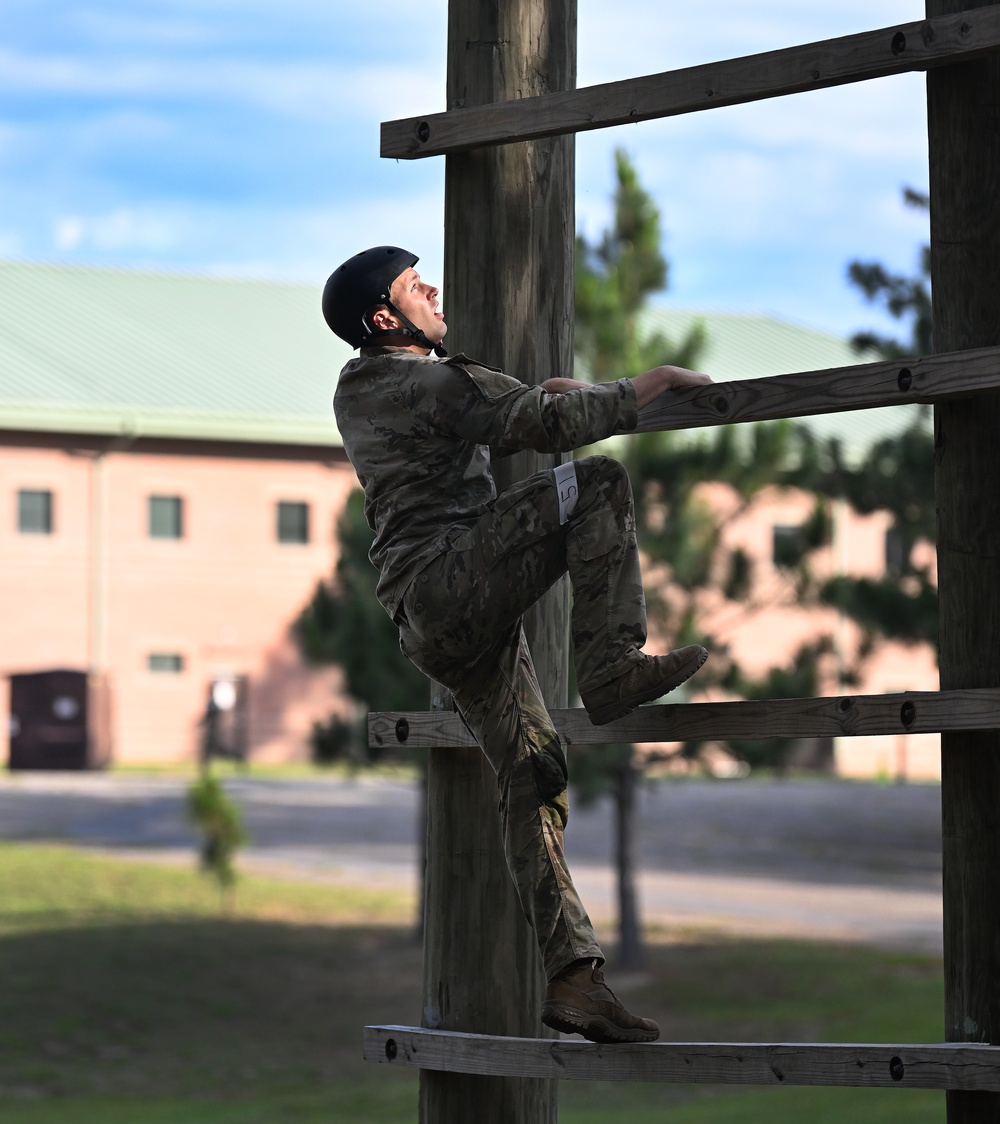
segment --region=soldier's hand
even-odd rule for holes
[[[708,375],[676,366],[666,365],[655,368],[636,376],[632,380],[636,388],[638,408],[642,409],[666,391],[688,387],[709,384],[713,381]]]
[[[706,374],[689,370],[675,366],[663,366],[654,370],[661,373],[666,382],[665,389],[678,389],[684,387],[708,384],[714,381]]]

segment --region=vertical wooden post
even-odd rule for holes
[[[531,383],[572,372],[574,212],[574,138],[527,142],[446,157],[444,310],[449,326],[448,345]],[[423,1025],[503,1035],[541,1036],[539,1014],[545,984],[534,939],[523,917],[502,855],[495,779],[481,752],[431,751],[428,784],[428,838]],[[575,0],[450,0],[447,106],[474,105],[574,87],[575,83],[576,29]],[[556,1120],[556,1082],[533,1079],[483,1077],[420,1071],[420,1120],[425,1124],[548,1124]],[[565,583],[530,613],[526,626],[538,677],[549,706],[566,706],[568,594]],[[497,487],[555,463],[555,459],[520,453],[497,471]]]
[[[944,351],[1000,344],[1000,58],[995,57],[943,67],[928,74],[932,272],[935,350]],[[938,530],[941,689],[1000,685],[1000,398],[984,397],[940,405],[935,409],[935,451]],[[945,1013],[947,1040],[1000,1044],[1000,732],[942,734],[942,793],[944,892]],[[948,1124],[983,1124],[1000,1119],[1000,1093],[948,1092]],[[959,12],[968,6],[968,0],[927,0],[928,17]]]

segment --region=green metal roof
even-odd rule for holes
[[[770,316],[741,313],[688,310],[651,306],[642,317],[642,330],[647,333],[661,332],[670,343],[680,343],[698,320],[705,326],[706,345],[697,366],[719,382],[789,373],[826,370],[875,360],[874,354],[858,355],[848,342],[828,333]],[[917,404],[907,403],[899,406],[811,416],[800,420],[820,439],[838,437],[848,458],[857,457],[878,440],[898,434],[919,419],[929,419],[929,411]]]
[[[337,374],[352,352],[328,330],[321,316],[319,286],[25,263],[0,262],[0,428],[56,432],[327,445],[340,445],[331,405]]]
[[[353,351],[327,329],[320,312],[320,286],[30,263],[0,262],[0,428],[37,431],[340,446],[331,406],[337,375]],[[705,324],[707,343],[700,366],[719,381],[850,365],[859,361],[846,342],[824,332],[761,315],[682,310],[652,306],[644,316],[644,328],[679,340],[697,319]],[[847,448],[862,448],[908,424],[910,406],[805,419],[818,435],[839,435]]]

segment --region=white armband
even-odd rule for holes
[[[554,470],[555,481],[559,500],[559,520],[560,526],[564,525],[576,507],[579,495],[575,463],[572,459],[558,466]]]

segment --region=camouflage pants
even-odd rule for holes
[[[410,584],[397,617],[402,652],[423,671],[450,689],[458,709],[497,774],[504,850],[524,914],[534,929],[548,979],[576,959],[603,957],[590,921],[574,887],[563,853],[563,835],[568,813],[566,757],[543,703],[521,626],[521,615],[565,573],[569,572],[573,595],[571,630],[578,680],[584,686],[598,686],[628,669],[646,638],[645,612],[635,535],[632,496],[627,473],[619,463],[599,455],[575,462],[578,495],[575,507],[561,524],[559,496],[553,472],[540,472],[502,492],[477,524]]]

